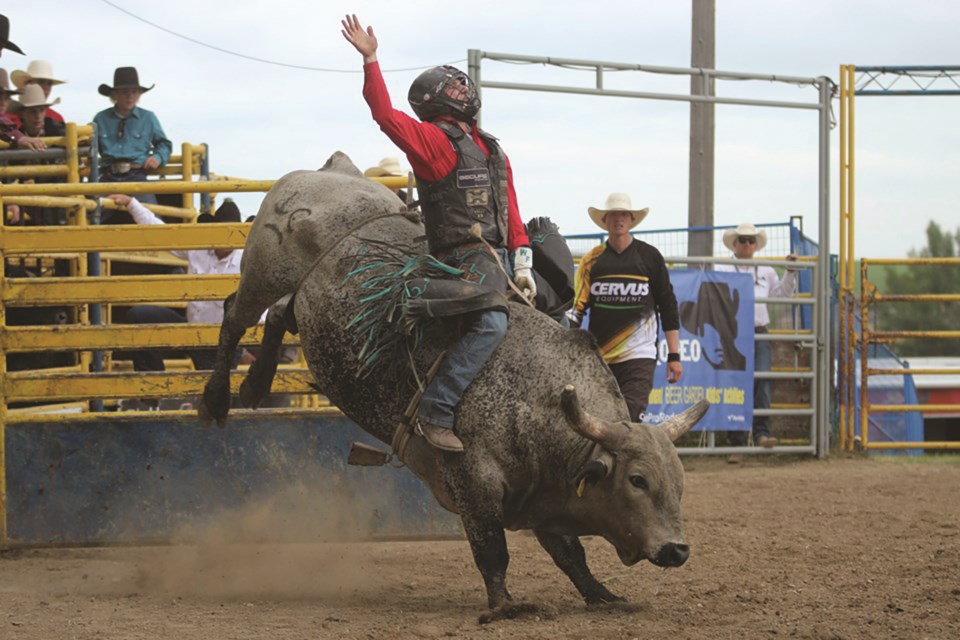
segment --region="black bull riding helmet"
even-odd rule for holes
[[[411,85],[408,95],[408,100],[413,110],[422,121],[429,121],[439,116],[449,115],[459,120],[468,122],[474,119],[481,106],[480,100],[475,83],[465,73],[454,67],[446,65],[432,68],[420,74]],[[446,89],[458,80],[466,90],[466,96],[458,101],[447,94]]]

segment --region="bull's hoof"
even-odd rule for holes
[[[249,374],[242,382],[239,391],[239,396],[242,406],[253,409],[258,409],[266,394],[262,393],[251,379]]]
[[[622,598],[618,598],[617,601],[593,604],[588,604],[588,609],[594,612],[609,612],[613,615],[628,613],[636,613],[649,610],[649,605],[635,602],[629,602]]]
[[[488,624],[495,621],[506,619],[512,619],[534,615],[541,615],[542,618],[546,615],[544,611],[540,606],[529,603],[522,603],[518,604],[510,603],[506,603],[500,605],[493,609],[480,615],[478,620],[479,624]]]
[[[204,426],[207,427],[215,420],[219,428],[225,428],[226,424],[226,416],[218,418],[213,415],[208,408],[205,402],[201,399],[197,410],[199,419]]]
[[[584,594],[584,599],[587,605],[593,606],[604,605],[615,603],[623,603],[627,602],[626,598],[616,595],[612,593],[604,587],[601,586],[600,588],[590,593]]]
[[[198,409],[198,415],[203,424],[207,427],[214,419],[220,428],[225,427],[230,404],[229,379],[227,378],[222,384],[210,379],[206,385]]]
[[[201,398],[198,403],[197,411],[198,417],[202,424],[206,427],[210,426],[211,421],[212,422],[213,418],[206,406],[202,398]]]

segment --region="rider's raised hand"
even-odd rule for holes
[[[357,17],[354,13],[353,15],[346,15],[344,20],[341,21],[343,28],[341,32],[346,40],[352,44],[364,57],[364,63],[376,61],[376,54],[378,43],[372,26],[368,26],[365,30],[361,25]]]

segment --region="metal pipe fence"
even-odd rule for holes
[[[818,394],[811,391],[809,404],[789,405],[775,403],[768,409],[754,409],[754,415],[784,418],[789,417],[808,417],[807,443],[778,446],[773,449],[764,449],[753,446],[742,447],[718,446],[715,431],[704,432],[697,447],[679,447],[681,454],[712,454],[716,455],[774,453],[805,453],[817,455],[820,434]],[[762,342],[793,343],[800,349],[815,351],[819,336],[816,329],[808,330],[801,326],[798,311],[800,307],[811,307],[816,315],[820,306],[829,303],[829,296],[826,300],[816,291],[811,291],[806,298],[756,297],[755,303],[768,305],[771,321],[771,334],[757,334],[754,339]],[[788,268],[815,273],[819,263],[813,260],[803,261],[792,261],[772,259],[741,260],[729,257],[664,256],[669,265],[685,264],[689,267],[704,269],[720,264],[735,264],[743,266],[769,266],[780,269]],[[819,383],[820,372],[813,366],[806,368],[795,366],[791,371],[780,371],[754,372],[755,378],[776,381],[809,381],[812,387]],[[816,363],[816,358],[811,358],[811,362]]]
[[[908,398],[887,392],[899,385],[899,377],[919,375],[957,375],[960,369],[940,368],[913,369],[902,366],[889,366],[900,361],[889,357],[878,357],[871,349],[902,338],[931,340],[960,338],[960,330],[877,330],[870,318],[871,305],[892,302],[911,303],[934,302],[954,302],[960,300],[960,294],[926,293],[903,295],[883,295],[868,279],[869,266],[930,266],[942,268],[960,265],[960,258],[864,259],[860,260],[859,339],[854,335],[850,342],[856,344],[857,352],[844,370],[847,388],[854,394],[855,400],[843,415],[845,422],[841,424],[844,448],[848,450],[960,450],[960,441],[923,441],[897,442],[900,438],[892,437],[883,419],[884,414],[913,414],[918,417],[921,412],[960,412],[960,404],[905,402]]]
[[[683,68],[603,61],[499,53],[470,49],[468,53],[468,73],[480,92],[485,88],[662,100],[696,103],[720,104],[813,110],[818,112],[818,237],[817,246],[825,248],[817,254],[816,284],[814,288],[821,301],[809,321],[816,326],[815,368],[818,374],[814,396],[820,399],[813,442],[818,456],[825,456],[829,449],[830,415],[830,360],[831,330],[829,308],[829,257],[827,249],[830,245],[829,194],[831,106],[834,84],[828,77],[803,77],[750,73],[701,68]],[[604,86],[604,76],[607,71],[631,71],[701,78],[705,87],[717,80],[754,81],[796,86],[803,90],[812,89],[817,91],[816,99],[806,102],[782,100],[752,99],[684,93],[670,93],[610,90]],[[485,77],[482,65],[485,60],[496,62],[531,64],[593,71],[595,86],[551,85],[495,81]],[[687,234],[699,233],[688,229]]]

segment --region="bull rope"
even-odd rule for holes
[[[407,446],[413,433],[411,419],[416,406],[424,390],[424,385],[418,381],[418,388],[408,405],[404,415],[405,420],[401,421],[395,429],[391,444],[391,450],[386,458],[385,463],[397,468],[405,467],[404,460]],[[355,232],[368,224],[378,220],[392,217],[401,216],[413,222],[417,222],[420,216],[411,210],[381,214],[356,224],[320,254],[314,261],[299,280],[291,296],[291,300],[296,296],[305,281],[327,255]],[[444,350],[434,362],[427,374],[427,380],[432,378],[446,354]]]
[[[401,216],[413,222],[418,222],[420,218],[419,214],[409,210],[405,210],[378,215],[357,224],[352,227],[341,237],[333,243],[319,255],[302,276],[297,283],[291,296],[291,300],[296,296],[304,282],[312,273],[324,258],[335,248],[355,232],[366,225],[381,219],[398,216]]]
[[[414,431],[412,420],[414,410],[426,386],[418,380],[418,388],[408,404],[404,417],[395,429],[391,444],[391,449],[383,463],[396,467],[403,467],[406,450]],[[297,283],[291,296],[291,300],[295,297],[306,280],[330,252],[358,230],[371,223],[386,218],[401,216],[413,222],[418,222],[421,216],[411,210],[406,210],[378,215],[356,224],[323,251],[306,270]],[[512,282],[497,254],[490,245],[481,239],[483,243],[492,256],[519,298],[532,307],[536,308]],[[425,378],[429,381],[436,372],[446,355],[446,350],[436,358]]]

